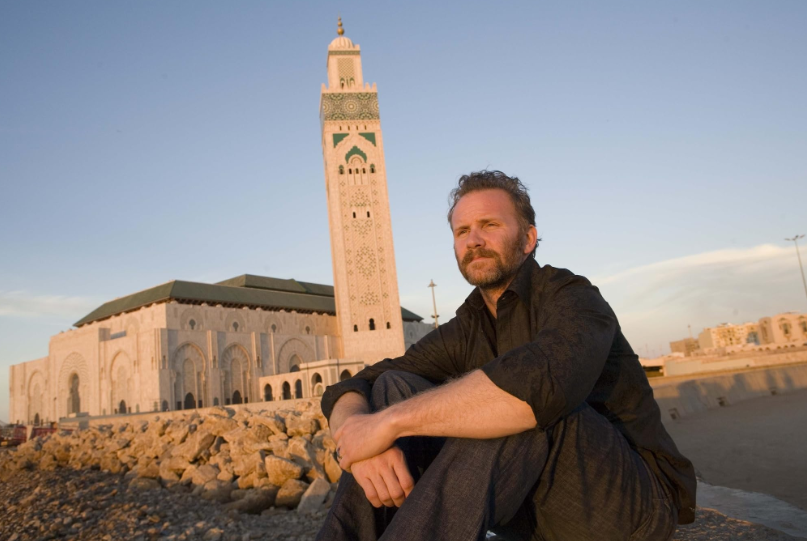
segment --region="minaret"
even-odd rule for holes
[[[360,360],[370,365],[385,358],[402,355],[404,351],[403,327],[397,281],[381,129],[376,84],[371,86],[363,81],[360,48],[345,36],[340,17],[338,25],[338,37],[329,44],[327,61],[328,85],[322,85],[320,105],[322,140],[329,219],[337,317],[342,339],[344,358]]]

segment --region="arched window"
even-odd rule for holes
[[[196,323],[194,319],[191,319],[189,322],[189,326],[191,330],[194,330]]]
[[[355,323],[353,327],[354,332],[358,332],[358,327]]]
[[[120,401],[118,409],[119,413],[127,413],[127,406],[125,401],[123,400]]]
[[[233,322],[232,325],[233,331],[236,332],[238,331],[239,326],[238,322]]]
[[[288,382],[284,382],[282,386],[282,396],[284,400],[288,400],[292,398],[291,395],[291,390],[290,385]]]
[[[300,371],[300,364],[302,364],[302,359],[296,354],[291,356],[289,363],[289,372],[296,372]]]
[[[356,216],[356,214],[355,210],[352,214],[352,215],[355,220]]]
[[[162,403],[162,411],[166,412],[170,409],[169,408],[167,400],[163,400]]]
[[[193,409],[196,407],[196,403],[194,395],[191,393],[187,393],[184,400],[184,409]]]
[[[213,401],[213,405],[216,406],[220,405],[219,404],[219,399],[218,397],[214,397]]]
[[[368,210],[366,213],[367,218],[371,217],[370,216],[370,212]]]
[[[242,397],[240,391],[237,390],[233,392],[232,403],[233,404],[241,404],[242,402]]]
[[[341,164],[339,167],[339,174],[342,175],[344,174],[344,168]]]
[[[362,174],[366,174],[366,169],[364,168],[362,168]]]
[[[273,399],[272,389],[271,385],[267,384],[266,384],[264,388],[264,401],[272,401]]]
[[[70,378],[70,392],[68,402],[68,413],[80,413],[80,397],[79,388],[80,382],[78,374],[73,374]]]
[[[297,379],[295,383],[295,398],[303,398],[303,391],[302,384],[301,380]]]
[[[342,371],[340,375],[340,381],[344,381],[351,378],[352,377],[349,371],[345,369],[345,370]]]
[[[352,168],[349,168],[348,171],[349,174],[352,174]]]
[[[376,173],[374,164],[370,164],[370,173]]]
[[[369,321],[369,330],[373,331],[374,329],[375,331],[375,323],[373,318],[370,318]]]
[[[305,329],[306,334],[310,334],[311,332],[311,330],[309,326],[306,326]]]
[[[40,417],[39,413],[36,413],[34,419],[34,424],[35,426],[39,426],[40,424]]]
[[[386,322],[386,327],[387,329],[391,329],[391,327],[390,322]]]
[[[277,331],[277,327],[274,323],[273,325],[272,323],[271,328],[272,333],[275,333]]]

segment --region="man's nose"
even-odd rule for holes
[[[466,248],[475,248],[479,247],[484,246],[485,242],[481,235],[479,230],[473,227],[466,238]]]

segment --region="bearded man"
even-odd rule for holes
[[[460,272],[475,288],[453,319],[433,331],[399,357],[368,366],[352,378],[327,388],[321,403],[337,445],[337,459],[345,471],[318,540],[482,540],[489,529],[507,539],[582,540],[664,540],[672,537],[677,523],[693,522],[696,483],[692,464],[681,455],[663,426],[649,383],[611,308],[588,280],[563,269],[539,265],[534,258],[538,242],[534,212],[526,189],[519,180],[497,171],[482,171],[461,177],[451,196],[448,217]]]

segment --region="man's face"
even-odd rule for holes
[[[521,231],[515,207],[509,195],[501,189],[492,189],[472,192],[462,197],[455,206],[451,224],[454,237],[454,251],[460,271],[468,282],[483,289],[493,289],[505,286],[534,247],[534,227],[530,227],[528,232]]]

